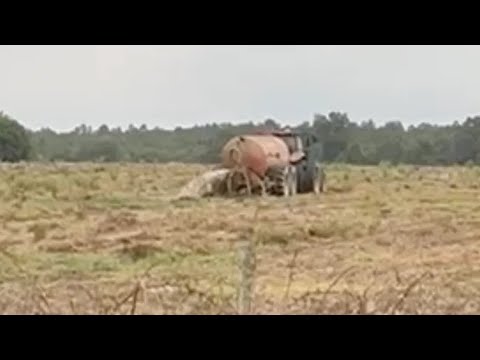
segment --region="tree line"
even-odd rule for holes
[[[17,121],[0,112],[0,161],[17,161],[21,160],[44,161],[66,161],[70,162],[91,161],[115,162],[119,161],[138,162],[163,162],[214,163],[218,162],[221,148],[232,136],[265,130],[282,128],[282,124],[270,119],[259,123],[227,124],[214,124],[169,130],[157,128],[150,129],[145,125],[138,127],[131,125],[126,129],[112,128],[102,124],[97,130],[83,124],[68,133],[58,133],[49,129],[34,131],[25,130]],[[480,116],[467,118],[462,124],[456,121],[448,125],[434,125],[425,123],[405,128],[400,121],[392,121],[378,127],[372,120],[359,123],[351,121],[346,113],[332,112],[328,115],[316,114],[311,122],[306,122],[292,129],[314,134],[323,145],[324,162],[342,162],[354,164],[375,165],[382,162],[424,165],[480,164]]]

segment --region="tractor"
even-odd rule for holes
[[[293,132],[288,129],[278,131],[264,132],[234,137],[227,142],[222,151],[222,166],[231,170],[227,177],[227,187],[229,193],[237,193],[245,189],[250,194],[258,190],[263,194],[282,196],[291,196],[296,194],[313,192],[318,194],[324,191],[325,173],[320,163],[323,153],[323,146],[312,133]]]
[[[325,181],[326,175],[321,163],[323,155],[323,146],[318,140],[315,135],[306,132],[302,133],[297,132],[295,133],[288,130],[273,132],[272,135],[281,138],[286,144],[292,157],[291,158],[291,164],[294,168],[292,182],[297,185],[293,189],[292,196],[296,193],[307,193],[312,192],[318,194],[324,191]]]

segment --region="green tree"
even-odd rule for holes
[[[447,165],[457,163],[480,163],[480,117],[469,117],[462,123],[455,121],[449,125],[439,126],[425,123],[406,127],[399,121],[392,121],[378,127],[372,120],[357,123],[350,121],[346,113],[332,112],[327,115],[315,114],[312,122],[305,122],[291,129],[306,133],[312,133],[321,143],[323,150],[323,160],[327,162],[342,161],[349,163],[374,165],[384,161],[392,163],[406,163],[422,165]],[[56,133],[48,129],[44,129],[31,133],[32,145],[37,158],[47,160],[92,161],[99,159],[106,161],[135,161],[215,163],[220,162],[220,152],[225,143],[233,136],[274,129],[287,125],[272,119],[256,122],[247,122],[240,124],[216,123],[188,128],[177,127],[173,130],[167,130],[156,127],[150,129],[146,126],[136,127],[132,125],[125,129],[109,129],[106,125],[93,132],[90,126],[82,125],[69,133]]]
[[[25,128],[17,122],[2,112],[0,112],[0,161],[9,162],[16,162],[29,159],[31,155],[31,148],[30,139]]]
[[[350,145],[347,150],[343,153],[341,157],[343,161],[348,163],[355,164],[366,164],[367,160],[363,150],[361,146],[357,143]]]
[[[96,141],[92,140],[84,143],[79,148],[74,155],[74,159],[81,161],[94,161],[113,162],[122,160],[123,156],[121,148],[119,143],[112,140],[108,138],[103,138]]]

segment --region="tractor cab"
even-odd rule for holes
[[[303,146],[302,139],[295,133],[294,133],[290,131],[292,130],[289,129],[281,131],[276,131],[272,132],[272,135],[282,138],[282,139],[287,145],[291,154],[295,153],[296,152],[303,152]]]
[[[314,134],[307,132],[293,132],[288,128],[283,130],[273,132],[272,135],[282,138],[286,143],[289,149],[291,156],[291,163],[296,165],[297,179],[297,191],[300,193],[305,193],[313,190],[317,193],[323,191],[324,172],[320,164],[323,159],[323,145]]]
[[[315,160],[320,161],[321,155],[321,145],[315,135],[311,133],[306,132],[302,133],[298,132],[293,132],[288,128],[283,130],[272,132],[272,135],[279,137],[286,143],[289,150],[292,155],[296,154],[299,160],[303,160],[309,157],[313,157]]]

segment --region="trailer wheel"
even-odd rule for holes
[[[279,166],[272,166],[267,173],[268,180],[270,184],[268,191],[273,195],[282,196],[286,197],[290,195],[290,185],[289,177],[290,179],[289,167]]]

